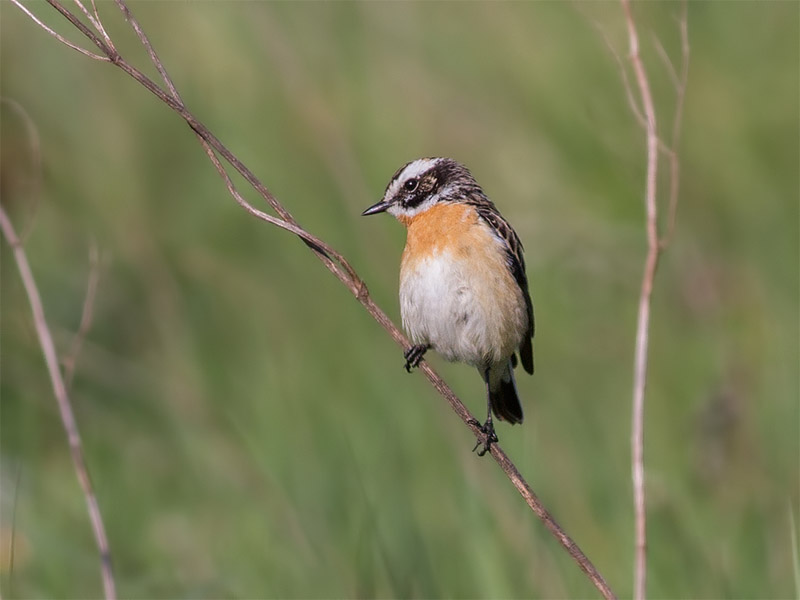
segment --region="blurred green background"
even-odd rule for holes
[[[594,597],[592,586],[529,510],[494,462],[469,453],[474,440],[420,374],[406,375],[400,349],[295,237],[247,216],[232,200],[185,123],[144,89],[111,65],[91,61],[53,40],[6,0],[1,21],[2,202],[20,231],[35,219],[26,247],[60,353],[66,354],[81,317],[93,239],[103,256],[93,324],[79,357],[71,394],[111,544],[119,594],[124,597]],[[376,301],[398,322],[397,275],[405,232],[390,217],[359,217],[380,195],[395,169],[413,157],[447,155],[466,163],[523,239],[537,318],[537,375],[517,381],[528,413],[524,427],[499,426],[502,444],[544,502],[622,597],[632,592],[633,529],[629,444],[634,327],[645,245],[643,219],[644,137],[627,104],[617,65],[599,29],[624,57],[628,44],[618,3],[397,3],[135,2],[131,4],[192,111],[257,174],[303,225],[344,253],[366,281]],[[653,597],[790,597],[798,594],[791,522],[800,523],[798,484],[798,174],[799,4],[691,2],[688,9],[692,55],[680,154],[683,168],[676,237],[661,263],[654,300],[646,416],[646,458],[649,526],[649,595]],[[26,300],[11,252],[2,243],[1,585],[3,598],[96,597],[102,593],[97,552]],[[679,62],[678,3],[635,4],[662,133],[670,132],[675,94],[653,39]],[[476,415],[483,411],[483,387],[475,370],[429,358]],[[152,74],[146,56],[110,2],[100,10],[120,52]],[[75,42],[81,40],[44,1],[25,4]],[[40,174],[22,108],[40,143]]]

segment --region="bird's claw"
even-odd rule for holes
[[[411,347],[404,352],[404,357],[406,360],[404,367],[409,374],[412,368],[416,368],[429,348],[428,344],[418,344]]]
[[[491,419],[487,420],[482,426],[478,420],[473,419],[469,422],[476,426],[483,435],[483,440],[479,436],[472,451],[475,452],[482,443],[483,447],[477,452],[478,456],[483,456],[490,450],[491,444],[499,442],[499,439],[494,429],[493,422]]]

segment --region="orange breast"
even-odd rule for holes
[[[480,218],[473,207],[463,204],[444,203],[436,205],[415,217],[401,219],[407,227],[407,240],[400,271],[400,298],[404,327],[415,342],[432,344],[433,348],[448,360],[456,360],[477,366],[507,361],[518,346],[527,327],[527,315],[524,297],[508,266],[504,247],[489,225]]]
[[[447,249],[458,254],[467,254],[477,247],[487,243],[486,230],[475,226],[479,225],[479,216],[473,207],[458,203],[439,203],[422,213],[410,218],[401,217],[400,221],[407,227],[407,239],[402,259],[404,269],[410,267],[415,263],[439,251]]]

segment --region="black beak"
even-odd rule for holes
[[[363,211],[362,216],[367,216],[384,212],[391,206],[391,202],[382,200]]]

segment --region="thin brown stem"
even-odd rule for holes
[[[78,356],[83,342],[91,326],[94,312],[94,306],[100,275],[100,258],[96,242],[93,240],[89,248],[89,262],[90,268],[87,283],[87,287],[79,327],[74,337],[68,353],[62,361],[65,383],[68,389],[71,387]]]
[[[343,256],[321,240],[301,228],[286,209],[240,160],[226,148],[199,120],[186,109],[175,87],[147,37],[123,0],[115,1],[143,44],[169,91],[163,89],[130,64],[112,47],[90,30],[56,0],[47,0],[51,5],[103,51],[111,62],[128,74],[181,116],[200,139],[209,158],[222,178],[230,194],[250,214],[293,233],[301,238],[330,271],[347,287],[370,314],[402,348],[410,346],[405,336],[371,298],[364,283]],[[498,444],[492,444],[491,454],[535,513],[571,556],[605,598],[615,598],[614,594],[592,564],[542,505],[530,487]],[[474,424],[475,420],[460,400],[426,362],[420,366],[427,378],[476,436],[482,435]],[[220,156],[239,173],[275,211],[279,218],[268,215],[250,205],[235,188],[219,158]]]
[[[620,55],[606,33],[599,24],[595,23],[595,27],[603,38],[605,43],[615,60],[618,66],[624,89],[629,106],[635,117],[639,123],[643,128],[647,128],[647,123],[638,102],[634,96],[626,68]]]
[[[510,459],[498,444],[494,443],[489,446],[489,452],[531,509],[569,554],[595,586],[604,598],[608,599],[616,597],[602,576],[578,546],[558,524]],[[484,436],[474,418],[450,388],[430,366],[427,362],[423,361],[419,366],[422,371],[436,390],[448,401],[453,409],[478,438]]]
[[[647,552],[645,483],[644,466],[644,402],[647,377],[650,313],[653,284],[659,256],[656,195],[657,191],[658,141],[656,115],[648,78],[639,51],[639,39],[629,0],[621,0],[628,32],[629,56],[639,90],[646,127],[647,164],[645,194],[647,243],[648,248],[639,301],[635,347],[631,439],[632,461],[632,476],[635,524],[634,595],[635,600],[643,600],[646,595],[646,556]]]
[[[90,480],[77,424],[64,380],[61,373],[53,339],[47,323],[40,295],[23,247],[10,220],[2,206],[0,206],[0,227],[7,242],[12,249],[31,308],[36,332],[42,349],[61,416],[62,422],[66,432],[74,466],[87,504],[88,513],[101,559],[101,572],[106,600],[116,599],[115,583],[112,570],[109,545],[99,505]]]
[[[644,130],[647,130],[647,121],[633,92],[627,70],[620,55],[604,31],[596,22],[595,26],[603,38],[606,45],[617,63],[623,87],[629,106],[637,121]],[[658,147],[661,152],[668,156],[672,154],[672,150],[658,137]]]
[[[106,61],[110,60],[108,56],[104,56],[93,53],[71,42],[46,25],[39,19],[20,2],[20,0],[10,0],[30,18],[43,29],[62,43],[71,48],[95,60]]]
[[[113,42],[105,30],[101,20],[94,0],[91,0],[92,6],[92,13],[89,12],[80,0],[74,0],[75,4],[81,9],[97,32],[101,34],[105,42],[111,49],[115,49]]]
[[[635,527],[634,578],[634,599],[643,600],[646,596],[647,534],[646,525],[646,499],[644,461],[644,407],[648,368],[649,336],[652,292],[660,255],[673,235],[678,195],[679,167],[677,150],[688,72],[689,53],[686,2],[680,23],[682,46],[682,69],[679,77],[660,44],[655,45],[666,65],[676,90],[676,107],[673,122],[671,145],[667,148],[658,136],[656,113],[649,81],[640,53],[639,36],[629,0],[621,0],[628,34],[629,56],[641,100],[641,109],[633,97],[625,76],[624,83],[635,116],[645,129],[647,162],[645,194],[647,250],[639,300],[635,345],[631,435],[632,479]],[[667,232],[663,238],[659,238],[657,192],[659,151],[667,155],[670,166],[670,179]]]
[[[159,58],[153,46],[140,24],[124,2],[116,0],[117,5],[143,45],[169,91],[170,96],[184,111],[177,111],[187,120],[225,184],[229,192],[234,198],[247,212],[256,217],[294,233],[315,250],[319,258],[337,275],[338,267],[329,257],[333,256],[350,277],[350,282],[340,277],[357,296],[365,286],[347,260],[340,254],[321,240],[299,227],[286,209],[279,204],[263,185],[262,197],[284,218],[278,220],[255,208],[242,197],[216,155],[212,145],[230,154],[224,146],[212,135],[210,131],[186,111],[182,99],[165,67]],[[240,163],[241,168],[231,163],[242,176],[256,178]],[[356,283],[355,287],[349,284]],[[190,121],[187,116],[195,122]]]
[[[668,209],[667,224],[664,233],[659,241],[659,245],[662,250],[668,246],[674,234],[676,221],[680,178],[680,165],[678,152],[685,100],[686,90],[688,81],[690,50],[688,30],[688,2],[684,0],[681,14],[678,20],[681,42],[681,72],[673,77],[676,96],[676,104],[673,118],[670,148],[667,154],[670,166],[669,200]],[[672,61],[666,60],[671,65]]]

